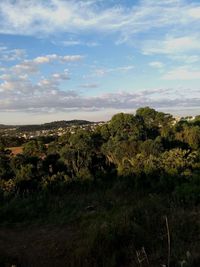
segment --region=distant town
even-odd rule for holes
[[[0,125],[0,137],[6,137],[11,136],[19,138],[30,139],[39,137],[44,136],[44,137],[55,136],[61,136],[67,133],[69,133],[73,134],[79,129],[90,131],[94,131],[97,127],[107,123],[102,121],[98,122],[93,122],[81,120],[75,120],[71,121],[58,121],[50,123],[47,123],[39,125],[34,125],[12,126]]]

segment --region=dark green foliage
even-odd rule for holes
[[[33,141],[30,141],[23,146],[23,151],[24,155],[29,156],[40,156],[44,155],[46,151],[46,147],[44,143],[41,141],[31,140]]]
[[[182,120],[175,125],[171,115],[160,112],[148,107],[137,109],[136,115],[120,113],[113,116],[109,123],[97,128],[94,132],[85,130],[77,130],[74,134],[68,133],[53,141],[46,146],[43,139],[30,141],[23,146],[23,154],[11,157],[7,150],[1,148],[0,159],[1,190],[3,191],[12,184],[12,193],[14,187],[18,193],[25,190],[18,190],[25,185],[30,188],[25,191],[30,192],[37,190],[41,190],[49,181],[51,189],[54,183],[58,187],[56,180],[59,180],[59,186],[66,181],[87,180],[95,181],[112,174],[117,173],[117,175],[124,177],[132,177],[136,189],[145,192],[166,192],[183,196],[188,191],[195,196],[196,201],[198,201],[198,191],[194,185],[193,189],[192,174],[200,170],[200,153],[199,149],[200,141],[200,133],[199,126],[194,123],[199,120],[197,116],[193,123]],[[9,180],[8,184],[4,182]]]
[[[0,148],[0,180],[9,180],[7,179],[12,178],[13,173],[10,167],[10,154],[11,152],[3,147],[2,145]]]
[[[2,136],[4,137],[0,137],[0,145],[3,145],[5,147],[16,147],[20,146],[25,143],[25,139],[23,137],[9,136]]]

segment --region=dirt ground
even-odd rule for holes
[[[13,147],[7,148],[12,151],[12,153],[14,156],[18,154],[21,154],[23,149],[23,147],[22,146],[18,147]]]
[[[13,266],[20,267],[47,267],[45,266],[54,267],[54,266],[65,267],[70,266],[70,263],[68,262],[67,247],[69,247],[69,243],[72,242],[72,232],[69,227],[61,227],[61,228],[49,226],[23,226],[11,228],[5,227],[0,227],[0,266],[4,267],[9,267]],[[73,240],[75,239],[73,231]]]

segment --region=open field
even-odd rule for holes
[[[7,149],[11,150],[13,155],[21,154],[23,150],[23,147],[22,146],[18,147],[11,147]]]

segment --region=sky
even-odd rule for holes
[[[160,111],[167,112],[180,116],[200,114],[200,0],[195,0],[0,0],[0,124],[29,124],[40,123],[58,120],[85,119],[94,121],[109,120],[113,114],[121,112],[134,113],[137,108],[148,106]]]

